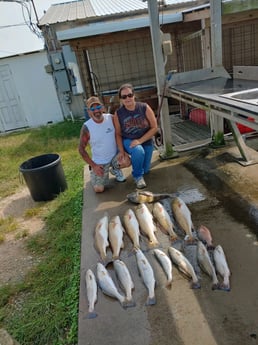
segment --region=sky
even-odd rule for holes
[[[25,23],[29,17],[27,10],[19,3],[13,1],[15,0],[0,0],[0,58],[13,55],[36,51],[40,50],[44,48],[44,41],[31,31]],[[44,14],[44,10],[48,10],[52,4],[68,2],[72,0],[33,0],[39,20]],[[36,18],[31,1],[26,0],[26,4],[31,14],[31,22],[36,24]],[[23,11],[25,16],[25,21],[23,15]],[[16,0],[19,1],[25,1],[23,0]]]

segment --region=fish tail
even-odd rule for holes
[[[156,303],[156,297],[155,296],[151,297],[148,296],[147,300],[145,305],[148,306],[157,304]]]
[[[94,311],[90,312],[89,312],[86,317],[88,319],[92,319],[97,317],[99,315]]]
[[[135,301],[132,299],[126,299],[124,302],[124,307],[127,308],[131,307],[135,307],[136,305]]]
[[[219,290],[220,288],[220,287],[219,283],[213,283],[212,286],[212,290]]]
[[[210,246],[207,246],[207,250],[214,250],[215,248],[216,247],[212,245],[208,245]]]
[[[170,290],[171,290],[172,286],[172,280],[169,280],[166,285],[166,288]]]
[[[113,259],[109,259],[108,257],[104,257],[106,258],[102,259],[101,263],[106,267],[107,266],[113,262]]]
[[[231,289],[229,285],[229,284],[222,283],[219,285],[219,289],[225,291],[229,292]]]
[[[113,255],[112,257],[112,261],[118,260],[119,259],[119,255]]]
[[[176,241],[178,238],[179,237],[175,234],[171,235],[170,234],[170,239],[172,243]]]
[[[201,285],[199,281],[198,280],[196,281],[194,282],[193,280],[191,284],[191,289],[200,289],[201,287]]]

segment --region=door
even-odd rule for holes
[[[15,86],[9,65],[1,65],[0,68],[0,131],[7,131],[25,127],[28,126],[27,121],[23,112]]]

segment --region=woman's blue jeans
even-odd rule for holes
[[[148,145],[144,144],[138,145],[132,148],[130,148],[130,144],[132,141],[132,139],[123,139],[123,145],[126,152],[131,156],[132,170],[132,174],[135,179],[138,179],[149,172],[151,164],[152,155],[154,147],[153,145],[148,144]]]

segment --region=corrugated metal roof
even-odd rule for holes
[[[131,13],[147,11],[148,7],[147,1],[139,0],[79,0],[65,3],[61,3],[55,4],[51,6],[40,20],[38,25],[41,26],[48,24],[52,24],[78,20],[83,19],[93,19],[99,17],[106,17],[114,15],[124,14],[127,15]],[[189,3],[189,6],[198,4],[197,0],[166,0],[166,5],[171,6],[177,6],[182,5],[182,7]],[[203,3],[205,1],[199,1]]]
[[[73,28],[57,31],[56,33],[58,40],[63,41],[83,37],[93,36],[108,33],[123,31],[140,28],[146,27],[150,27],[150,21],[147,13],[146,15],[135,17],[129,17],[125,19],[109,21],[102,21],[90,23]],[[160,21],[162,24],[173,23],[182,21],[183,17],[181,12],[160,15]]]

